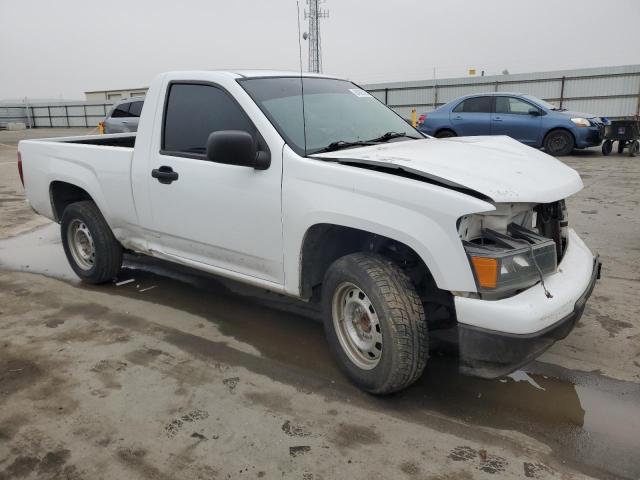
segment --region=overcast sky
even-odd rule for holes
[[[295,0],[55,0],[0,0],[0,98],[83,98],[84,91],[148,86],[153,76],[161,71],[187,69],[261,68],[298,69],[297,17]],[[321,24],[324,72],[344,76],[361,83],[432,78],[434,67],[439,78],[465,75],[469,67],[494,75],[507,68],[511,73],[640,63],[640,0],[415,0],[327,0],[323,6],[331,15]],[[303,40],[303,64],[307,66],[307,44]],[[301,15],[306,5],[305,0],[300,0]],[[303,19],[302,32],[307,29]]]

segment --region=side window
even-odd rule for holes
[[[140,117],[141,112],[143,104],[143,102],[141,101],[135,101],[137,102],[132,102],[130,107],[129,110],[129,116],[134,117]]]
[[[116,118],[129,117],[130,115],[128,110],[130,105],[129,103],[124,103],[122,104],[117,106],[114,110],[111,115],[112,118]]]
[[[509,114],[517,114],[528,115],[529,110],[535,107],[529,103],[514,97],[496,97],[496,113]]]
[[[205,154],[207,140],[211,132],[222,130],[244,130],[255,136],[255,128],[239,105],[222,89],[207,85],[189,84],[178,84],[171,85],[165,110],[165,114],[162,144],[162,150],[173,152]]]
[[[491,97],[485,96],[480,97],[475,97],[467,99],[457,105],[453,111],[458,113],[462,112],[467,113],[491,113]]]

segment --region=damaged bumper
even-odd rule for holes
[[[538,284],[512,297],[495,301],[458,297],[454,298],[457,320],[457,340],[462,372],[486,378],[494,378],[508,374],[540,355],[554,343],[568,335],[582,315],[587,300],[590,295],[599,276],[601,264],[575,232],[570,229],[567,249],[556,273],[545,278],[546,287],[553,296],[546,298],[542,285]]]

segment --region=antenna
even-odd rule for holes
[[[305,20],[309,19],[309,33],[305,32],[303,37],[305,40],[309,39],[309,63],[308,67],[310,72],[321,73],[322,69],[321,39],[320,34],[320,18],[329,18],[329,11],[320,9],[319,5],[326,2],[326,0],[307,0],[307,4],[309,5],[309,11],[305,10]]]
[[[299,47],[299,58],[300,76],[301,94],[302,112],[303,128],[304,150],[304,155],[306,158],[307,152],[306,127],[306,123],[304,101],[304,85],[303,78],[302,55],[301,39],[300,30],[300,17],[299,0],[296,1],[297,11],[298,39]]]

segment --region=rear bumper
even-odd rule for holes
[[[594,257],[577,235],[571,230],[567,251],[555,274],[544,280],[554,298],[546,298],[540,284],[505,300],[491,301],[455,297],[457,319],[457,340],[461,372],[487,378],[494,378],[508,374],[537,357],[557,341],[568,335],[582,315],[587,301],[599,277],[601,264],[598,257]]]

